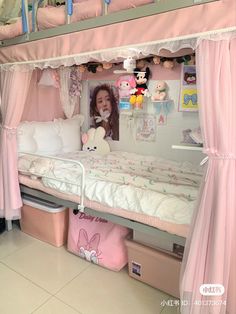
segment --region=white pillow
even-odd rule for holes
[[[78,114],[73,117],[69,119],[56,119],[55,118],[54,123],[58,123],[59,129],[59,135],[62,141],[63,145],[63,151],[61,152],[71,152],[81,150],[81,135],[80,130],[81,132],[81,127],[84,121],[84,116]]]
[[[18,152],[28,152],[49,155],[54,155],[59,153],[70,152],[81,150],[81,141],[80,128],[83,123],[84,119],[83,115],[77,115],[69,119],[58,119],[54,121],[44,122],[22,122],[18,127],[17,133],[18,147]]]

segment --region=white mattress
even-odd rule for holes
[[[97,202],[110,207],[119,208],[138,213],[149,215],[171,223],[182,224],[189,224],[197,196],[202,175],[197,169],[187,163],[183,164],[147,156],[120,152],[113,152],[105,156],[99,156],[94,154],[83,152],[77,152],[60,155],[60,157],[81,161],[86,168],[85,197],[89,200]],[[48,160],[46,157],[40,158],[25,155],[20,157],[18,165],[21,173],[41,178],[43,185],[66,193],[80,195],[80,179],[81,171],[78,166],[69,162],[56,161]],[[65,180],[66,183],[57,181],[56,179]]]

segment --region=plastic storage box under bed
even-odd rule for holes
[[[65,244],[67,240],[68,230],[68,209],[55,204],[32,196],[24,195],[23,198],[23,208],[22,206],[20,225],[22,231],[42,241],[46,242],[55,246],[59,247]]]
[[[169,294],[179,298],[179,279],[181,264],[181,260],[173,256],[135,242],[129,239],[125,240],[128,252],[129,275],[134,278],[150,285]]]

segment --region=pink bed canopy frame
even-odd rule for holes
[[[163,48],[173,52],[186,48],[196,49],[200,105],[200,120],[203,132],[205,153],[208,157],[207,170],[187,241],[182,267],[181,286],[182,313],[200,314],[205,313],[224,314],[234,314],[236,307],[236,249],[235,245],[236,231],[234,227],[236,220],[236,199],[235,195],[236,175],[236,88],[236,2],[232,0],[225,0],[211,4],[160,14],[158,19],[154,16],[143,18],[138,29],[136,20],[123,23],[56,37],[9,47],[1,48],[0,60],[1,68],[0,76],[1,106],[3,121],[1,130],[0,151],[0,216],[10,220],[19,218],[22,205],[18,183],[16,129],[21,119],[29,87],[33,69],[40,68],[66,66],[85,63],[91,60],[112,61],[129,56],[139,57],[150,54],[159,54]],[[221,296],[203,297],[198,290],[202,284],[221,284],[225,290]],[[192,14],[193,18],[190,23],[188,14]]]

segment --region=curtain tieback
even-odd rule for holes
[[[15,130],[16,132],[17,128],[18,127],[9,127],[5,125],[0,125],[1,130],[2,129],[9,130]]]
[[[204,163],[209,159],[218,159],[225,160],[232,159],[236,159],[236,155],[231,153],[220,153],[217,151],[208,149],[204,149],[206,150],[202,150],[204,151],[202,152],[208,156],[204,158],[202,162],[206,159],[206,161]]]
[[[17,127],[9,127],[5,125],[0,125],[0,129],[7,131],[7,137],[10,137],[11,139],[12,135],[15,135],[17,131]]]
[[[207,162],[210,160],[236,160],[236,155],[235,155],[231,153],[226,154],[224,153],[219,153],[219,152],[207,149],[203,150],[204,151],[202,152],[208,155],[201,161],[200,165],[202,166]],[[207,180],[209,172],[209,167],[208,167],[205,179],[205,181]]]

